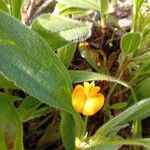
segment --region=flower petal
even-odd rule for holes
[[[91,84],[87,82],[84,82],[84,91],[87,97],[88,97],[91,86]]]
[[[84,108],[82,112],[85,116],[89,116],[93,115],[99,111],[102,107],[104,104],[104,98],[103,94],[99,93],[97,95],[88,99],[87,100],[84,106]]]
[[[72,95],[72,104],[75,110],[80,113],[82,112],[87,98],[84,91],[84,87],[81,85],[77,85],[74,89]]]
[[[92,97],[96,95],[98,92],[99,90],[100,92],[100,87],[98,86],[91,86],[91,87],[89,91],[88,97]]]

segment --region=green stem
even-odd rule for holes
[[[131,32],[135,32],[136,31],[136,27],[137,25],[136,24],[138,15],[137,12],[136,8],[136,4],[134,2],[133,6],[133,10],[132,19],[133,17],[132,21],[133,19],[132,25]]]
[[[101,25],[103,32],[105,30],[106,26],[106,18],[104,14],[101,14]]]
[[[113,84],[113,85],[109,91],[108,96],[107,94],[105,105],[103,111],[105,111],[106,116],[110,119],[108,120],[112,119],[111,111],[108,109],[111,96],[114,91],[117,87],[118,83],[117,83]],[[119,76],[119,78],[122,76],[123,72],[121,72]],[[106,122],[106,117],[105,120]]]
[[[137,119],[133,122],[132,127],[132,137],[135,138],[141,138],[141,130],[142,132],[141,125],[141,120],[139,119]],[[137,104],[137,98],[133,89],[131,87],[131,93],[135,104],[136,102]]]
[[[110,98],[112,94],[116,88],[118,84],[119,83],[117,83],[113,84],[113,85],[109,91],[108,95],[107,95],[104,109],[105,110],[109,105]],[[119,76],[118,78],[120,79],[123,73],[123,71],[122,71]]]
[[[134,103],[136,103],[137,102],[137,98],[133,89],[131,87],[131,93],[133,97]]]
[[[84,120],[84,124],[83,131],[81,136],[82,136],[83,139],[86,133],[87,126],[88,122],[88,116],[85,116]]]

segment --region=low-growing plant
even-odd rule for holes
[[[149,77],[150,73],[149,69],[150,63],[150,17],[149,13],[143,14],[141,8],[145,0],[134,0],[133,4],[132,25],[131,30],[128,32],[121,28],[122,34],[120,44],[120,52],[117,60],[118,64],[116,71],[112,73],[109,66],[109,61],[103,49],[104,37],[108,27],[107,21],[112,14],[109,13],[109,8],[112,3],[106,0],[57,0],[57,3],[52,14],[43,14],[34,19],[30,28],[21,23],[21,13],[23,1],[14,0],[10,1],[4,0],[0,0],[0,79],[0,149],[5,150],[9,149],[20,150],[24,149],[23,142],[23,123],[27,122],[36,118],[50,114],[55,113],[54,108],[59,111],[61,117],[60,130],[61,136],[65,149],[70,150],[79,149],[102,150],[109,149],[114,150],[118,149],[123,145],[138,145],[148,149],[150,146],[150,138],[142,138],[141,120],[150,116],[150,95],[148,91],[150,79]],[[88,131],[88,118],[99,111],[102,111],[104,116],[104,122],[92,135]],[[100,46],[101,49],[93,50],[89,44],[88,40],[93,33],[92,26],[96,26],[102,35]],[[91,68],[88,70],[76,69],[69,67],[74,58],[77,49],[81,56]],[[111,104],[111,97],[113,92],[122,89],[128,91],[126,101],[120,101],[119,103]],[[132,132],[130,138],[125,139],[118,134],[119,130],[132,125]],[[103,93],[103,86],[97,85],[97,81],[103,81],[107,82],[107,92]],[[94,18],[85,22],[79,20],[94,12]],[[24,90],[25,98],[12,94],[16,89],[17,91]],[[49,125],[46,131],[56,130],[58,126]],[[113,116],[111,112],[119,109],[123,112]],[[129,78],[126,82],[124,77],[127,74]],[[45,138],[49,135],[44,134],[43,138]],[[94,19],[100,15],[100,19]],[[110,40],[113,41],[113,34]],[[136,146],[132,148],[138,149]],[[58,138],[60,136],[56,133]],[[42,143],[43,139],[39,141]]]

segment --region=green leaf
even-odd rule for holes
[[[5,139],[5,137],[2,131],[0,129],[0,149],[5,150],[7,150],[7,145]]]
[[[141,22],[141,25],[140,23],[142,32],[149,23],[150,25],[150,13],[149,13],[145,16],[144,16],[142,21],[144,22]]]
[[[117,110],[118,109],[122,109],[127,106],[128,103],[126,102],[120,102],[109,106],[108,108],[111,109]]]
[[[18,87],[16,87],[12,81],[8,81],[5,77],[0,74],[0,88],[5,88],[18,89]]]
[[[120,80],[110,76],[103,74],[93,72],[85,71],[77,71],[71,70],[69,71],[70,75],[71,78],[73,83],[76,83],[88,81],[98,80],[103,81],[108,81],[117,83],[122,85],[128,88],[130,88],[128,84]]]
[[[82,8],[95,10],[100,11],[100,6],[98,4],[97,0],[79,0],[81,1],[73,0],[55,0],[62,4],[69,5],[67,6]]]
[[[22,126],[21,121],[18,114],[16,109],[15,108],[12,103],[12,97],[9,96],[5,94],[1,93],[0,94],[0,140],[0,149],[5,150],[7,146],[7,149],[19,150],[23,150],[23,130]]]
[[[77,44],[75,43],[68,43],[70,44],[66,44],[66,45],[62,47],[57,50],[57,55],[64,64],[67,68],[69,66],[71,62],[73,57],[76,50]]]
[[[40,107],[43,103],[36,99],[36,98],[29,96],[26,98],[25,98],[21,104],[18,109],[20,117],[22,121],[22,122],[26,122],[32,119],[39,117],[43,115],[45,115],[51,111],[51,108],[49,106],[45,106],[40,108]]]
[[[120,47],[122,51],[126,54],[128,54],[137,50],[139,46],[141,40],[141,36],[140,33],[136,32],[132,33],[127,33],[122,36],[121,41]]]
[[[61,113],[62,119],[61,124],[60,128],[61,126],[61,134],[64,145],[66,150],[75,150],[75,121],[74,123],[75,119],[74,121],[73,116],[65,112],[63,112]]]
[[[64,16],[68,16],[66,17],[72,16],[74,18],[78,18],[86,16],[90,14],[92,12],[87,9],[81,8],[71,7],[67,5],[62,5],[64,4],[57,3],[54,10],[54,14],[60,14]]]
[[[134,0],[133,3],[134,1],[134,6],[136,10],[136,12],[137,14],[140,9],[144,1],[145,0]]]
[[[55,15],[46,14],[39,17],[34,21],[32,25],[32,29],[40,34],[49,44],[55,50],[65,45],[70,42],[75,42],[88,38],[90,35],[90,28],[88,25],[72,20],[61,16]]]
[[[89,50],[83,45],[84,46],[80,46],[79,49],[79,51],[82,57],[94,68],[97,72],[101,72],[100,68],[97,66],[96,61],[96,57],[95,53]]]
[[[144,29],[142,34],[142,38],[150,37],[150,23],[148,24],[144,27]]]
[[[58,58],[53,51],[48,45],[39,35],[34,32],[30,30],[15,19],[0,11],[0,18],[1,22],[0,27],[0,53],[3,55],[0,55],[0,72],[5,75],[8,79],[13,81],[17,85],[28,93],[32,96],[49,105],[69,112],[74,113],[74,110],[71,103],[71,91],[72,87],[70,78],[68,73],[62,62]]]
[[[139,63],[142,64],[140,63],[145,64],[147,65],[150,64],[150,51],[146,52],[145,53],[134,58],[135,61],[138,65]]]
[[[89,148],[86,150],[118,150],[119,146],[113,145],[107,144],[109,145],[103,146],[103,145]]]
[[[134,87],[134,91],[136,95],[137,98],[138,96],[138,99],[141,99],[150,97],[150,93],[148,89],[150,89],[150,77],[148,78],[147,78]]]
[[[2,0],[0,0],[0,10],[4,11],[8,13],[9,11],[6,3]]]
[[[103,14],[107,12],[108,10],[108,5],[109,7],[108,0],[97,0],[99,4],[100,8],[100,12]]]
[[[148,117],[150,114],[150,98],[148,98],[143,100],[142,100],[139,102],[135,104],[115,117],[106,123],[99,129],[97,131],[93,137],[92,136],[93,141],[98,141],[105,138],[106,137],[110,135],[108,134],[112,134],[112,132],[117,126],[122,125],[129,122],[130,121],[138,119],[142,119]]]
[[[11,15],[19,19],[21,19],[21,10],[23,2],[23,0],[6,0],[4,1],[8,4],[6,5],[9,5],[9,11]]]
[[[64,144],[66,149],[69,150],[74,149],[75,145],[75,137],[80,138],[81,138],[83,132],[84,124],[83,120],[79,113],[77,113],[73,115],[71,115],[65,112],[63,112],[61,113],[62,117],[61,128],[61,133]]]
[[[140,43],[140,49],[144,49],[147,45],[149,48],[150,40],[150,23],[146,25],[143,31],[142,35],[142,39]],[[148,48],[147,47],[147,49],[148,49]]]
[[[137,145],[142,146],[146,148],[149,148],[150,146],[150,138],[146,138],[144,139],[133,139],[119,140],[120,139],[116,140],[112,139],[111,140],[107,140],[103,141],[103,140],[100,142],[94,145],[93,144],[93,148],[87,149],[90,150],[94,150],[94,147],[96,147],[98,148],[99,146],[99,148],[104,147],[104,148],[109,146],[107,145],[113,146],[117,146],[118,148],[122,145]]]

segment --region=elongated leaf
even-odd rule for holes
[[[0,74],[0,88],[5,88],[18,89],[18,87],[14,85],[14,83],[9,81],[4,77]]]
[[[108,145],[110,144],[103,146],[104,145],[94,147],[94,146],[90,148],[86,149],[89,150],[118,150],[119,146],[113,145]]]
[[[122,36],[121,41],[121,45],[120,46],[122,51],[126,54],[128,54],[137,50],[139,46],[141,40],[141,36],[140,33],[136,32],[132,33],[127,33]]]
[[[137,14],[140,9],[144,1],[145,0],[134,0],[134,6],[136,10],[136,12]]]
[[[40,107],[43,103],[38,100],[37,99],[30,96],[26,97],[28,98],[25,98],[21,104],[18,109],[20,117],[22,120],[22,122],[25,122],[35,118],[39,117],[43,115],[45,115],[51,111],[51,108],[49,106],[45,106],[41,108]]]
[[[140,43],[140,47],[142,49],[146,48],[147,45],[149,47],[149,43],[150,43],[150,23],[145,26],[142,34],[142,39]],[[150,15],[149,15],[149,18],[150,18]],[[149,19],[149,22],[150,22],[150,19]]]
[[[73,57],[76,50],[77,44],[75,43],[70,43],[62,47],[57,50],[57,55],[64,64],[67,68],[69,66],[71,62]]]
[[[118,83],[129,88],[130,88],[128,84],[120,80],[110,76],[98,73],[86,71],[76,71],[70,70],[69,72],[73,83],[77,83],[87,81],[99,80],[102,81],[109,81]]]
[[[111,133],[112,134],[113,129],[119,125],[124,124],[132,120],[135,120],[140,118],[141,119],[149,116],[150,114],[150,98],[146,98],[148,99],[145,99],[137,103],[123,112],[121,113],[117,116],[109,121],[105,124],[97,131],[93,137],[93,141],[94,140],[96,141],[106,137],[107,136]]]
[[[75,42],[88,38],[90,35],[90,33],[89,26],[85,24],[77,22],[67,18],[60,16],[55,15],[51,15],[47,14],[48,15],[43,15],[39,17],[34,21],[32,25],[32,29],[40,34],[49,44],[53,49],[57,49],[65,45],[70,42],[74,41]]]
[[[60,14],[66,10],[70,8],[70,6],[59,3],[57,3],[54,9],[54,12],[52,13],[56,14]]]
[[[7,150],[7,145],[5,139],[5,137],[2,131],[0,129],[0,149],[5,150]]]
[[[148,37],[146,38],[150,37],[150,23],[148,24],[144,27],[144,29],[142,34],[142,38],[144,38]]]
[[[71,7],[67,5],[62,5],[64,4],[57,3],[56,5],[53,13],[56,14],[60,14],[64,16],[69,16],[67,17],[72,16],[74,18],[78,18],[83,17],[90,14],[92,12],[87,9],[81,8]]]
[[[0,0],[0,8],[3,12],[4,11],[8,13],[9,12],[8,8],[6,4],[3,0]]]
[[[135,62],[136,60],[136,63],[140,64],[138,63],[142,64],[140,63],[145,64],[147,64],[145,65],[150,64],[150,51],[147,52],[143,53],[145,54],[139,55],[139,56],[134,58]]]
[[[11,15],[19,19],[21,19],[21,11],[23,0],[6,0],[4,1],[8,4],[6,5],[9,5],[9,11]]]
[[[146,98],[150,97],[150,93],[148,89],[150,89],[150,77],[148,78],[147,78],[141,82],[137,85],[135,86],[134,90],[136,95],[139,99]]]
[[[71,150],[74,149],[75,145],[75,137],[80,138],[81,138],[84,126],[83,120],[81,116],[80,117],[79,113],[74,114],[76,115],[71,115],[65,112],[62,112],[61,115],[62,115],[61,128],[61,133],[65,147],[67,150]]]
[[[67,150],[74,150],[75,148],[75,133],[76,135],[75,130],[75,123],[73,118],[74,117],[69,114],[65,112],[62,112],[61,115],[62,115],[61,128],[61,134],[64,145],[66,149]]]
[[[100,6],[98,4],[97,0],[79,0],[81,1],[73,0],[57,0],[58,2],[72,7],[77,7],[82,8],[95,10],[100,11]]]
[[[74,111],[71,102],[71,96],[70,92],[72,87],[69,75],[65,67],[45,41],[37,34],[35,32],[31,31],[15,19],[0,11],[0,18],[1,22],[0,27],[0,53],[3,55],[0,55],[0,72],[4,74],[7,78],[13,81],[18,86],[23,89],[31,95],[37,98],[41,101],[51,106],[59,108],[73,113]]]
[[[120,102],[109,106],[109,109],[113,109],[117,110],[118,109],[122,109],[127,106],[128,103],[126,102]]]
[[[6,146],[8,150],[9,149],[18,150],[23,150],[23,131],[21,121],[17,112],[15,108],[12,103],[12,98],[9,96],[8,96],[5,94],[0,93],[0,139],[3,139],[1,140],[0,141],[0,149],[5,150]]]
[[[141,24],[141,30],[143,31],[148,24],[150,24],[150,13],[149,13],[145,16],[144,16],[142,21],[143,21]]]
[[[145,148],[149,148],[150,146],[150,138],[146,138],[144,139],[133,139],[119,140],[114,140],[114,139],[102,141],[94,145],[93,148],[89,148],[88,150],[94,150],[94,147],[100,148],[102,147],[106,148],[104,147],[108,147],[108,145],[115,146],[116,145],[119,149],[120,145],[135,145],[144,146]]]
[[[103,14],[107,12],[108,10],[108,5],[109,7],[108,2],[108,0],[97,0],[100,6],[100,12]]]

